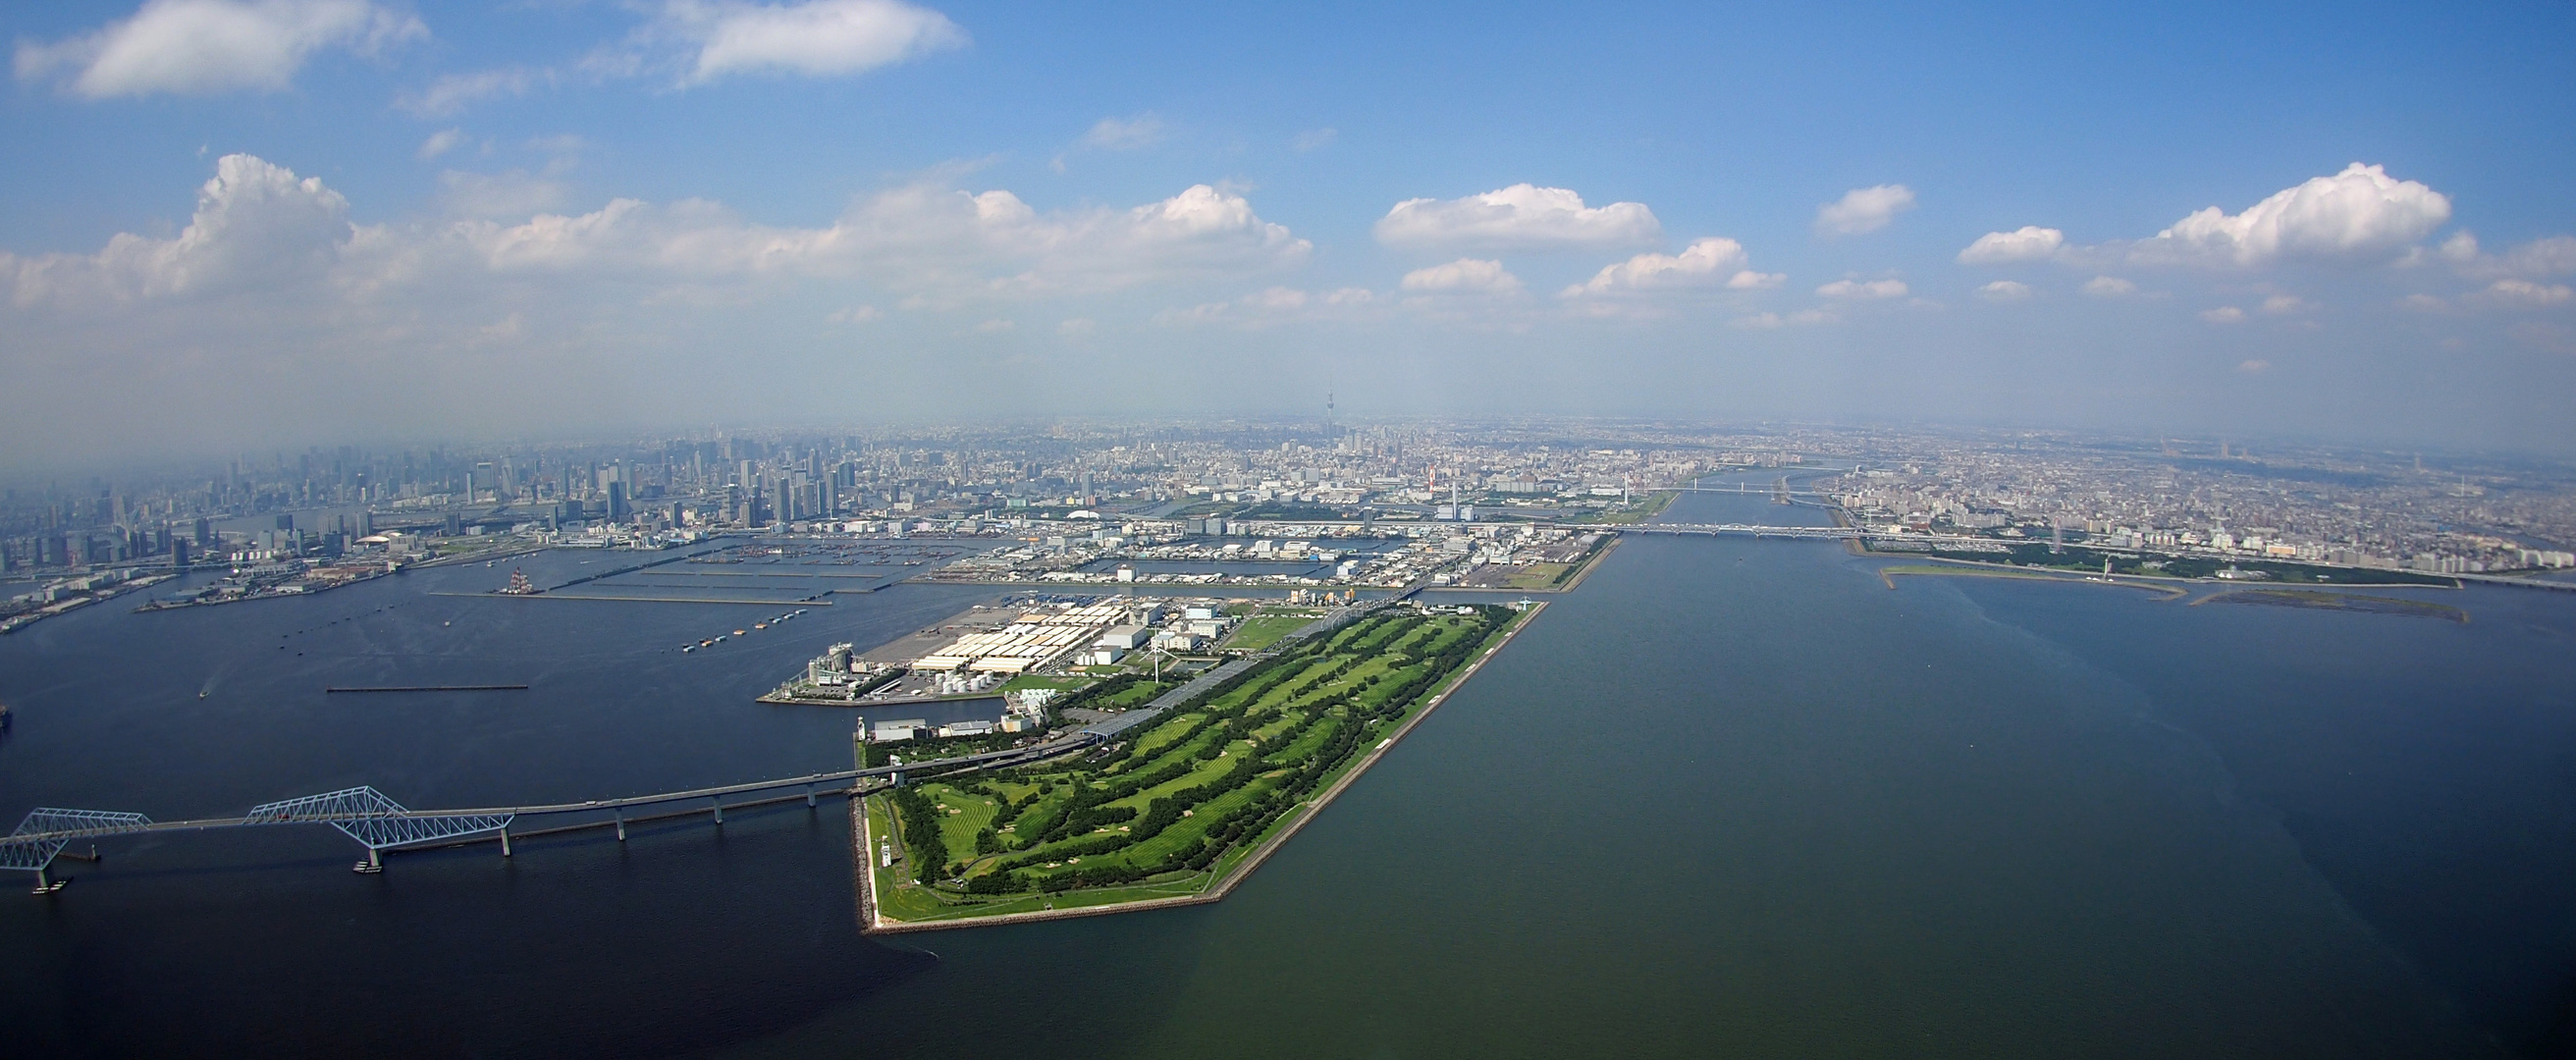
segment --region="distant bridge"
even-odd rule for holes
[[[1619,534],[1738,536],[1823,539],[1830,540],[1869,539],[1889,539],[1930,544],[1972,544],[1991,547],[1999,543],[1996,539],[1970,536],[1921,533],[1895,533],[1849,527],[1786,526],[1729,523],[1721,524],[1684,523],[1647,523],[1611,527]]]

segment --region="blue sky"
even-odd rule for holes
[[[2562,407],[2576,380],[2575,13],[2568,7],[1893,5],[1031,7],[854,0],[419,5],[350,0],[166,0],[14,7],[0,213],[0,367],[19,381],[0,402],[14,463],[90,451],[785,421],[1308,411],[1327,384],[1358,414],[1546,412],[2067,425],[2576,450]],[[120,416],[68,412],[105,393],[125,398]]]

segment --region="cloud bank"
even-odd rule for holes
[[[1390,247],[1407,250],[1450,252],[1571,251],[1613,249],[1661,243],[1663,230],[1651,210],[1640,202],[1619,202],[1600,207],[1587,207],[1578,192],[1560,188],[1541,188],[1525,183],[1455,200],[1411,199],[1399,202],[1373,227],[1377,240]]]
[[[1521,291],[1521,282],[1504,268],[1498,260],[1462,258],[1448,263],[1412,271],[1402,278],[1399,287],[1408,292],[1450,294],[1509,294]]]
[[[2349,266],[2386,264],[2420,253],[2419,243],[2450,219],[2450,198],[2421,183],[2390,178],[2381,166],[2353,162],[2335,175],[2317,177],[2276,193],[2235,215],[2213,206],[2194,212],[2148,239],[2086,247],[2070,246],[2059,229],[2030,226],[1982,235],[1956,256],[1963,265],[2002,265],[2051,260],[2097,266],[2117,261],[2139,265],[2245,269],[2292,262]]]
[[[1750,270],[1748,254],[1737,240],[1718,237],[1697,239],[1679,255],[1645,253],[1603,268],[1591,280],[1566,288],[1560,295],[1568,298],[1676,289],[1707,288],[1750,290],[1777,286],[1786,276]]]

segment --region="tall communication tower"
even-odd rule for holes
[[[1327,403],[1324,424],[1326,436],[1330,440],[1335,451],[1342,450],[1342,438],[1336,422],[1335,390],[1331,378],[1328,373]]]

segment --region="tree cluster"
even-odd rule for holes
[[[948,853],[941,832],[942,812],[935,802],[915,787],[906,786],[894,789],[891,795],[893,805],[901,822],[904,837],[914,862],[915,878],[919,883],[930,884],[947,863]]]

